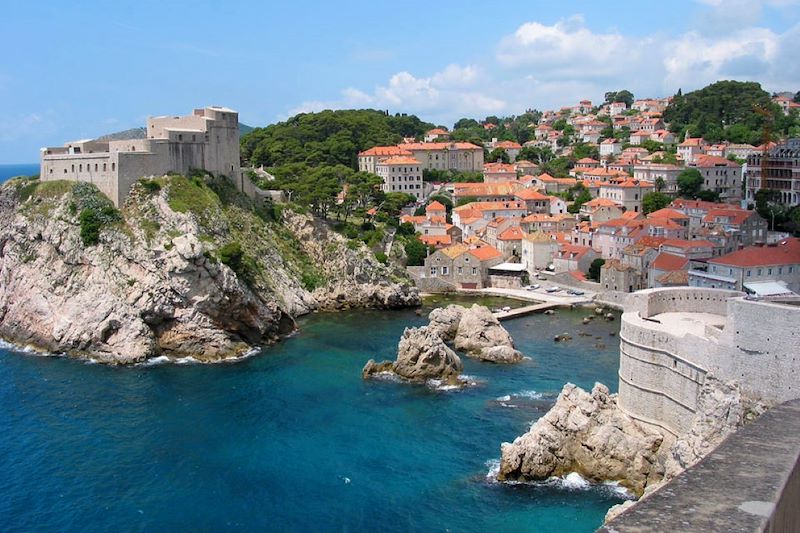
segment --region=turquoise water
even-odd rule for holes
[[[4,182],[11,177],[19,176],[38,175],[40,171],[40,167],[38,163],[36,164],[0,164],[0,183]]]
[[[579,325],[586,311],[559,311],[555,316],[535,315],[505,323],[521,350],[532,359],[516,366],[497,366],[465,359],[466,372],[482,383],[466,391],[438,391],[425,386],[360,380],[360,370],[368,358],[393,358],[397,340],[405,326],[424,323],[413,311],[319,314],[301,322],[302,332],[252,358],[233,364],[112,368],[59,358],[0,351],[0,521],[3,531],[511,531],[591,531],[601,524],[606,509],[621,500],[610,488],[570,489],[558,484],[505,486],[487,481],[488,461],[499,459],[499,444],[521,434],[549,408],[565,380],[590,388],[596,379],[616,388],[617,342],[607,334],[618,329],[618,322]],[[553,334],[587,329],[600,338],[576,336],[567,344],[553,343]]]

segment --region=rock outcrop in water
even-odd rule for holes
[[[444,308],[434,309],[429,315],[429,327],[436,331],[444,341],[453,343],[456,349],[464,352],[469,356],[486,361],[498,363],[515,363],[522,360],[522,354],[514,348],[513,340],[510,335],[487,307],[476,304],[468,308],[457,305],[450,305]]]
[[[318,309],[353,307],[394,307],[419,304],[418,292],[408,280],[378,262],[367,249],[350,250],[345,238],[329,230],[324,222],[286,210],[281,214],[261,212],[222,179],[172,176],[137,184],[119,213],[93,186],[83,183],[15,180],[0,187],[0,337],[15,343],[110,363],[131,363],[162,355],[214,361],[240,356],[254,347],[275,341],[295,327],[293,317]]]
[[[501,463],[498,480],[541,480],[575,471],[593,482],[618,481],[639,496],[655,490],[664,482],[694,464],[711,451],[740,426],[753,419],[765,410],[765,406],[744,396],[737,384],[721,382],[708,373],[697,401],[697,409],[690,431],[678,438],[632,419],[617,407],[616,398],[604,385],[598,384],[588,393],[572,384],[565,385],[554,406],[525,433],[512,442],[501,444]]]
[[[504,443],[501,447],[502,456],[498,480],[540,480],[575,472],[592,481],[619,480],[634,492],[641,493],[649,482],[662,479],[663,466],[658,456],[664,437],[656,431],[642,426],[616,408],[616,399],[604,385],[596,384],[590,394],[572,384],[566,384],[562,390],[553,408],[533,425],[529,431],[511,443]]]
[[[406,328],[398,344],[398,354],[395,362],[385,361],[377,364],[374,360],[369,360],[362,371],[362,377],[367,378],[380,373],[391,372],[405,379],[413,381],[425,381],[429,379],[434,379],[457,383],[459,375],[463,368],[462,362],[456,353],[446,345],[435,331],[428,327]]]

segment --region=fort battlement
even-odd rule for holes
[[[721,379],[737,381],[746,394],[773,403],[800,398],[797,378],[800,374],[800,356],[796,348],[800,343],[800,306],[744,299],[742,292],[691,287],[646,290],[631,294],[622,317],[620,337],[619,406],[632,417],[678,435],[690,429],[700,388],[709,372]]]
[[[195,109],[191,115],[151,117],[147,122],[147,135],[145,139],[111,141],[84,140],[67,143],[61,147],[41,148],[41,180],[69,180],[93,183],[118,206],[123,203],[134,183],[144,176],[159,176],[171,172],[186,174],[194,169],[201,169],[217,175],[227,176],[237,184],[241,183],[238,113],[228,108],[212,106],[199,109]]]

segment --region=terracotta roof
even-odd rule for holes
[[[722,157],[712,155],[703,154],[696,156],[693,166],[702,168],[709,167],[722,167],[741,168],[741,165]]]
[[[426,212],[433,211],[446,211],[446,209],[444,205],[437,201],[432,201],[426,208]]]
[[[495,144],[496,149],[497,148],[506,149],[518,149],[522,147],[519,143],[512,141],[500,141]]]
[[[634,220],[639,219],[643,216],[641,212],[631,211],[627,211],[622,214],[621,218],[628,220]]]
[[[662,252],[657,255],[652,264],[652,268],[658,270],[667,271],[680,270],[687,266],[689,262],[688,258],[664,252]]]
[[[667,246],[681,248],[685,249],[696,248],[714,248],[715,244],[707,240],[696,240],[674,239],[668,239],[662,243],[663,246]]]
[[[688,270],[674,270],[665,273],[657,278],[657,281],[663,285],[670,285],[674,286],[679,285],[688,285]]]
[[[470,143],[462,142],[448,142],[446,143],[411,143],[403,144],[402,148],[409,151],[423,151],[427,150],[434,151],[442,151],[450,149],[465,150],[482,150],[482,148]]]
[[[412,157],[404,156],[395,156],[380,160],[377,164],[382,165],[419,165],[420,163],[418,160]]]
[[[592,250],[590,247],[571,244],[562,244],[559,249],[560,254],[569,256],[569,258],[574,258],[578,259],[582,258],[585,254]]]
[[[426,132],[426,135],[448,135],[448,131],[444,129],[440,128],[435,128]]]
[[[524,233],[519,226],[513,226],[508,228],[500,234],[497,238],[499,240],[505,241],[520,240],[524,237]]]
[[[605,270],[612,269],[622,272],[636,270],[632,266],[624,264],[620,260],[616,259],[608,259],[600,268]]]
[[[718,223],[716,219],[719,218],[726,218],[730,220],[723,223],[737,224],[741,224],[756,213],[754,211],[750,211],[739,209],[714,208],[709,210],[703,219],[703,222],[710,223]]]
[[[690,217],[682,212],[673,209],[667,208],[663,208],[649,214],[646,218],[666,218],[676,220],[684,220]]]
[[[399,222],[404,223],[406,222],[414,224],[422,224],[427,221],[427,217],[424,215],[417,216],[409,215],[402,215]]]
[[[363,151],[358,154],[360,156],[410,156],[413,154],[400,146],[377,146],[364,151]]]
[[[593,207],[618,207],[617,203],[609,199],[603,198],[596,198],[583,204],[584,206]]]
[[[515,173],[516,171],[515,165],[511,164],[507,164],[499,162],[495,162],[491,163],[486,163],[485,162],[483,172],[497,173],[502,172]]]
[[[485,261],[493,259],[502,256],[502,253],[495,248],[487,245],[478,248],[470,249],[469,253],[481,261]]]
[[[461,244],[457,244],[440,250],[440,251],[447,256],[452,259],[454,259],[464,253],[469,249],[467,245]]]
[[[576,161],[576,164],[586,165],[587,164],[594,164],[599,165],[599,161],[595,160],[594,159],[589,157],[585,157]]]
[[[444,235],[420,235],[419,240],[428,245],[439,246],[448,246],[452,244],[452,237],[446,234]]]
[[[763,246],[751,246],[713,259],[709,259],[709,263],[742,267],[800,264],[800,238],[790,238],[781,241],[775,245]]]
[[[517,210],[525,210],[526,208],[525,204],[520,202],[515,201],[503,202],[498,201],[496,202],[474,202],[457,207],[453,210],[459,213],[462,211],[468,211],[473,210],[477,211],[492,210],[506,210],[510,209]]]
[[[540,193],[536,190],[532,189],[521,189],[514,193],[515,198],[526,201],[537,200],[549,200],[551,197]]]

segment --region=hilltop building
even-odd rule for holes
[[[746,199],[750,202],[754,202],[756,192],[763,188],[777,191],[774,200],[782,205],[790,207],[800,205],[800,139],[796,138],[771,148],[765,155],[761,153],[752,153],[747,159]],[[764,166],[764,174],[762,177],[762,162]]]
[[[143,139],[111,141],[85,140],[67,143],[62,147],[41,148],[41,179],[45,181],[62,180],[80,181],[94,184],[118,207],[123,204],[133,184],[143,176],[159,176],[171,172],[186,174],[195,169],[201,169],[217,175],[224,175],[236,182],[241,190],[240,151],[238,113],[228,108],[211,106],[195,110],[191,115],[151,117],[147,121],[147,137]]]

